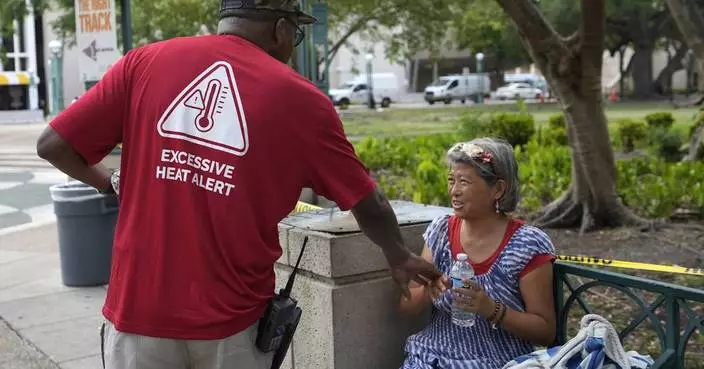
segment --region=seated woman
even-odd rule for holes
[[[422,256],[436,265],[447,276],[458,252],[467,254],[476,276],[465,284],[468,288],[445,289],[443,285],[425,287],[415,283],[411,284],[411,299],[402,298],[401,309],[408,314],[418,314],[432,304],[431,321],[424,330],[408,338],[405,348],[406,354],[402,369],[489,369],[500,368],[516,357],[534,351],[534,345],[550,345],[554,339],[556,328],[553,297],[552,263],[555,259],[555,252],[550,238],[542,231],[506,214],[516,209],[519,197],[518,169],[512,146],[487,137],[456,145],[447,152],[450,169],[448,179],[448,190],[454,214],[436,218],[424,233],[425,245]],[[476,321],[472,327],[462,327],[452,323],[451,310],[453,299],[465,311],[476,313]]]

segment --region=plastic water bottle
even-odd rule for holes
[[[462,253],[458,253],[455,261],[452,267],[450,275],[453,284],[453,288],[459,288],[464,287],[464,280],[474,278],[474,271],[468,260],[467,254]],[[466,327],[470,327],[474,325],[476,317],[475,313],[467,312],[456,307],[453,301],[452,308],[452,322],[459,326]]]

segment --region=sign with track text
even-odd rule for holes
[[[98,81],[113,63],[117,61],[121,55],[117,47],[117,36],[115,0],[75,0],[76,28],[76,41],[79,51],[79,74],[83,82],[90,81]]]

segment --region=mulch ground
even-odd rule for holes
[[[644,231],[632,228],[605,229],[580,235],[578,230],[552,229],[544,230],[550,235],[559,254],[574,256],[587,256],[649,263],[673,265],[695,268],[704,268],[704,223],[699,227],[694,222],[687,225],[673,224],[665,228],[652,231]]]

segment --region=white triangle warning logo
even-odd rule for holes
[[[233,71],[230,64],[222,61],[218,61],[205,70],[183,89],[162,115],[157,125],[157,129],[160,135],[164,137],[180,139],[240,156],[245,155],[248,148],[248,138],[246,121]]]

